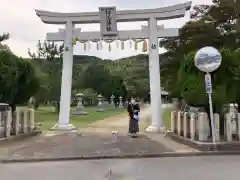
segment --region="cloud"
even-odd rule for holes
[[[35,50],[37,40],[44,40],[47,32],[53,32],[64,26],[49,25],[42,23],[35,13],[34,9],[38,9],[61,12],[75,12],[98,11],[98,7],[102,6],[117,6],[117,9],[143,9],[161,7],[171,5],[182,2],[186,2],[183,0],[171,0],[171,4],[169,0],[150,0],[151,2],[144,0],[100,0],[88,0],[83,3],[78,0],[8,0],[1,2],[0,11],[0,25],[1,23],[0,33],[5,32],[9,32],[12,38],[6,42],[17,55],[27,57],[28,55],[28,48]],[[75,54],[84,54],[93,55],[109,59],[114,59],[125,56],[135,55],[141,53],[141,46],[137,52],[128,48],[123,51],[116,49],[115,42],[112,46],[113,52],[108,52],[107,44],[102,51],[96,51],[94,47],[88,52],[84,52],[83,45],[77,44],[74,49]],[[130,23],[118,23],[119,30],[141,29],[141,25],[146,25],[146,22],[134,22]],[[158,23],[161,24],[165,24],[165,27],[180,27],[187,21],[187,17],[176,20],[164,21]],[[84,31],[99,30],[99,25],[93,24],[95,25],[77,25],[77,27],[81,27]],[[194,0],[193,4],[206,3],[210,3],[212,0]]]

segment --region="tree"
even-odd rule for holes
[[[43,43],[40,41],[38,41],[37,46],[37,52],[31,52],[30,48],[29,50],[28,48],[28,53],[31,58],[34,59],[44,59],[48,61],[52,61],[58,58],[62,59],[63,54],[64,50],[64,44],[60,45],[60,46],[56,44],[53,42],[44,41]]]
[[[38,41],[37,46],[37,52],[31,52],[31,50],[28,51],[30,57],[33,59],[35,67],[40,68],[40,70],[43,74],[40,75],[41,79],[42,79],[42,83],[44,83],[39,90],[40,92],[37,93],[38,98],[37,101],[43,101],[43,98],[47,98],[44,100],[53,100],[58,101],[60,97],[61,83],[61,78],[62,58],[64,50],[64,44],[60,45],[53,43],[55,42],[51,42],[43,41],[45,42]],[[50,82],[46,85],[46,79]]]
[[[4,34],[0,35],[0,43],[4,41],[9,39],[10,35],[9,33],[2,33]]]
[[[104,65],[97,63],[93,63],[86,68],[82,75],[82,79],[81,86],[83,88],[92,88],[95,92],[100,93],[105,97],[109,97],[113,94],[121,96],[125,95],[125,88],[123,82],[123,81],[120,77],[116,76],[112,76],[108,70],[104,67]]]
[[[161,69],[161,84],[164,88],[166,91],[170,92],[169,96],[172,97],[178,97],[182,96],[180,94],[179,86],[176,86],[176,84],[178,77],[178,73],[177,73],[180,66],[181,61],[184,59],[184,55],[182,54],[170,51],[167,52],[161,55],[162,62],[160,67]]]
[[[112,75],[121,77],[121,79],[122,79],[127,92],[126,92],[129,96],[133,95],[144,98],[147,97],[150,90],[149,85],[149,73],[148,60],[148,56],[146,55],[141,54],[139,55],[130,57],[117,60],[109,64],[108,67],[109,70]]]
[[[10,52],[8,51],[0,51],[0,87],[1,85],[0,92],[0,101],[3,102],[7,103],[11,105],[13,112],[15,109],[17,104],[22,104],[27,102],[30,97],[36,93],[39,87],[39,80],[36,76],[36,73],[34,67],[27,61],[20,58],[19,58]]]
[[[193,19],[199,18],[203,20],[207,23],[209,24],[213,24],[223,37],[223,43],[225,44],[225,48],[227,46],[232,46],[236,48],[239,44],[239,38],[240,32],[238,31],[239,25],[239,13],[240,15],[239,1],[235,0],[213,0],[213,4],[210,6],[195,6],[194,10],[192,13],[192,18],[195,18]],[[198,7],[202,7],[202,11],[198,10],[201,9]]]
[[[224,53],[225,54],[225,58],[228,59],[228,67],[227,65],[228,72],[227,76],[225,76],[223,77],[227,84],[227,93],[231,103],[233,103],[239,105],[235,108],[239,111],[237,112],[240,112],[240,94],[238,85],[240,82],[240,60],[239,62],[240,57],[240,53],[239,49],[235,50],[229,50]]]
[[[11,51],[8,45],[4,44],[2,44],[2,42],[9,39],[10,35],[9,33],[2,33],[4,34],[0,35],[0,52],[2,50],[7,51]]]
[[[51,86],[50,82],[48,78],[48,75],[45,73],[36,68],[36,74],[38,78],[40,83],[40,87],[38,91],[35,95],[36,100],[36,104],[40,104],[44,102],[46,102],[46,100],[49,100],[49,97]]]
[[[167,54],[168,63],[161,65],[162,73],[162,80],[164,86],[173,96],[180,97],[179,91],[175,84],[178,75],[177,73],[182,61],[184,60],[184,55],[197,50],[205,46],[212,46],[219,49],[223,47],[233,49],[239,48],[240,42],[235,40],[239,38],[239,34],[236,30],[236,21],[239,16],[239,8],[236,8],[237,2],[234,2],[234,0],[215,0],[212,5],[200,5],[194,6],[191,17],[192,19],[181,28],[180,31],[179,37],[165,39],[161,42],[161,46],[168,50]]]

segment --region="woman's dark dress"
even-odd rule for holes
[[[139,132],[139,119],[135,119],[134,116],[135,115],[139,116],[140,109],[138,104],[133,104],[129,103],[128,106],[128,111],[130,120],[129,121],[129,133],[135,133]]]

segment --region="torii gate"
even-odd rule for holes
[[[46,40],[51,41],[64,41],[65,50],[63,56],[62,80],[61,87],[60,107],[59,122],[54,128],[62,130],[68,130],[75,129],[74,125],[69,124],[70,112],[72,77],[73,55],[73,49],[72,40],[75,38],[82,40],[94,41],[102,39],[109,40],[121,39],[125,40],[130,38],[135,39],[148,39],[149,59],[150,92],[151,100],[151,107],[152,123],[147,129],[148,132],[160,132],[164,130],[162,118],[162,108],[161,95],[160,74],[159,60],[158,43],[158,38],[178,36],[178,29],[173,28],[169,29],[161,28],[157,26],[157,20],[164,20],[184,17],[186,11],[190,10],[192,2],[188,2],[166,7],[154,9],[132,10],[126,10],[116,11],[116,7],[99,8],[100,12],[70,13],[47,12],[49,11],[36,10],[36,14],[41,18],[42,22],[49,24],[65,24],[65,30],[60,29],[59,32],[51,33],[47,33],[47,37]],[[134,21],[148,21],[148,27],[144,27],[140,30],[117,31],[117,22],[132,22]],[[100,23],[101,27],[101,32],[83,32],[79,29],[74,28],[74,24],[90,24],[93,23]]]

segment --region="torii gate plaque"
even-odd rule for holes
[[[191,2],[187,2],[167,7],[154,9],[132,10],[126,10],[116,11],[116,7],[99,8],[99,12],[73,13],[61,13],[36,10],[36,14],[40,17],[43,22],[49,24],[65,24],[65,29],[55,33],[47,33],[47,41],[64,41],[65,51],[63,57],[62,82],[61,87],[60,109],[59,120],[58,124],[54,128],[62,130],[70,130],[76,128],[71,124],[69,124],[71,95],[72,77],[73,53],[72,38],[78,38],[82,40],[86,40],[107,39],[112,40],[116,39],[116,35],[120,39],[126,39],[130,37],[137,39],[149,39],[149,69],[150,83],[151,105],[152,124],[146,130],[150,132],[159,132],[164,131],[164,128],[162,118],[162,108],[161,95],[160,76],[159,59],[158,48],[158,38],[178,36],[178,30],[173,28],[171,29],[165,29],[157,27],[157,20],[163,20],[184,17],[186,11],[190,10],[191,6]],[[131,21],[148,21],[148,27],[141,30],[121,31],[117,31],[117,22],[129,22]],[[101,22],[101,32],[82,32],[78,29],[74,29],[74,24],[99,23]]]

